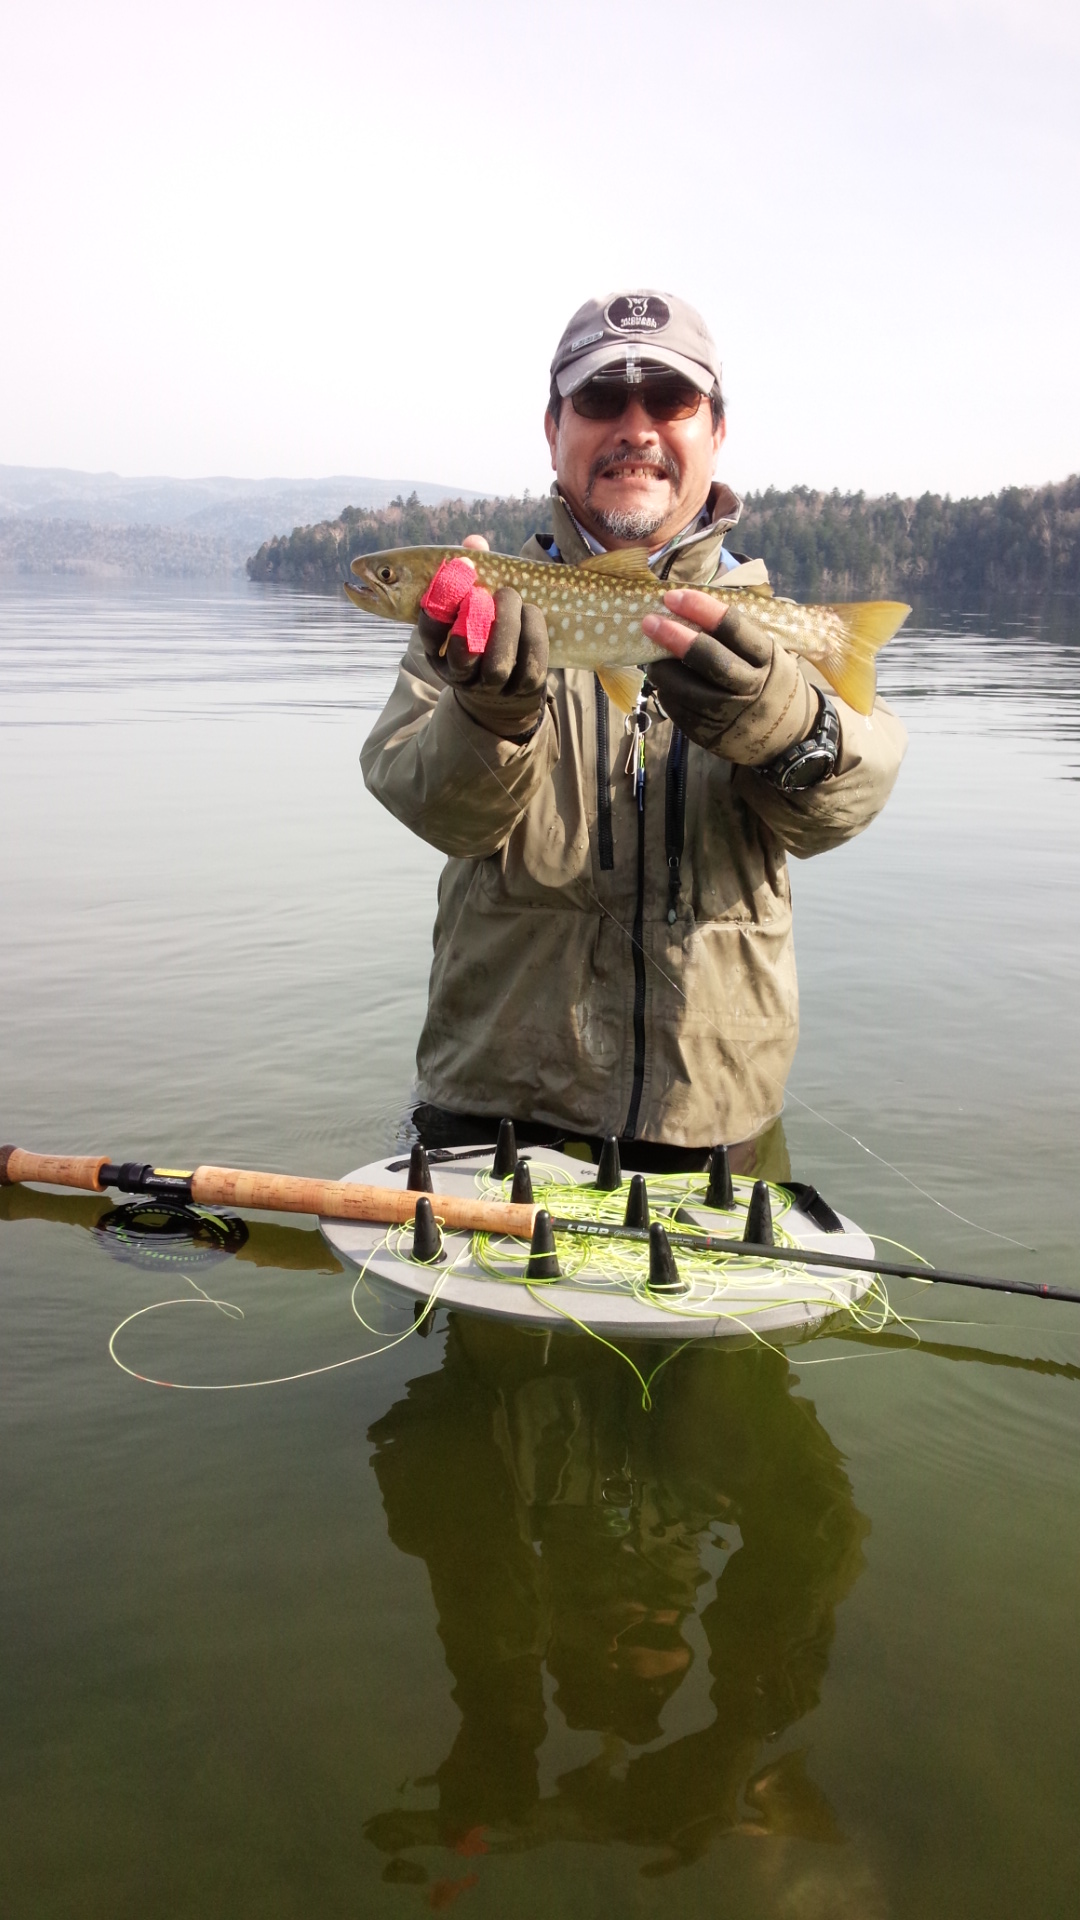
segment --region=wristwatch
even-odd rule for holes
[[[771,761],[754,769],[782,793],[796,793],[825,781],[833,774],[840,749],[840,724],[836,708],[828,697],[818,689],[819,711],[814,728],[806,738],[790,746]]]

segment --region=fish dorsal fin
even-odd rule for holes
[[[597,678],[611,702],[623,713],[629,714],[635,707],[645,679],[644,671],[635,667],[606,667],[597,670]]]
[[[758,599],[771,599],[775,598],[773,586],[767,583],[760,584],[736,582],[729,586],[726,575],[719,580],[713,582],[708,590],[710,592],[730,593],[733,597],[746,597],[751,600]]]
[[[718,587],[769,587],[769,577],[764,560],[756,558],[738,564],[716,577],[713,584]]]
[[[649,566],[647,551],[642,548],[630,548],[593,555],[579,563],[580,570],[621,578],[629,582],[649,581],[656,587],[657,579]]]

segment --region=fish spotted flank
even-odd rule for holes
[[[355,583],[344,582],[349,599],[369,613],[412,625],[429,582],[445,561],[464,559],[474,568],[477,582],[493,594],[508,586],[542,611],[548,628],[551,667],[595,671],[620,705],[632,704],[635,681],[640,687],[640,669],[666,652],[645,637],[640,623],[647,613],[664,613],[663,597],[668,588],[650,569],[643,548],[597,555],[578,565],[555,565],[481,550],[444,547],[409,547],[361,556],[351,562]],[[737,577],[701,590],[723,607],[738,602],[774,641],[814,664],[844,700],[864,715],[872,710],[875,694],[875,654],[900,628],[911,609],[902,603],[872,602],[805,606],[773,596],[758,562],[736,569]]]

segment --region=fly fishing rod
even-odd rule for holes
[[[773,1244],[769,1238],[739,1240],[666,1221],[640,1226],[557,1216],[531,1201],[503,1202],[476,1196],[438,1193],[411,1186],[401,1189],[207,1165],[188,1171],[154,1167],[148,1163],[113,1163],[104,1155],[78,1157],[39,1155],[16,1147],[0,1147],[0,1184],[31,1182],[97,1192],[110,1188],[175,1204],[311,1214],[325,1218],[404,1226],[412,1223],[419,1239],[422,1223],[433,1214],[447,1230],[501,1235],[530,1242],[530,1277],[557,1278],[553,1238],[554,1234],[646,1244],[657,1265],[672,1261],[672,1249],[710,1253],[756,1262],[792,1264],[909,1279],[1080,1304],[1080,1292],[1037,1282],[1015,1281],[936,1267]],[[417,1150],[427,1175],[427,1157]]]
[[[665,1234],[670,1248],[743,1257],[751,1260],[831,1268],[860,1273],[872,1272],[884,1277],[905,1278],[999,1292],[1022,1294],[1080,1304],[1080,1293],[1041,1283],[1014,1281],[939,1268],[929,1264],[899,1262],[832,1253],[825,1250],[781,1246],[765,1241],[735,1240],[703,1231],[673,1231],[664,1223]],[[557,1233],[649,1243],[654,1227],[644,1229],[551,1216],[552,1230]]]

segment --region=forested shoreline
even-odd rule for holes
[[[1017,592],[1080,590],[1080,477],[1037,488],[1008,488],[995,495],[957,500],[928,493],[916,499],[819,492],[809,488],[771,489],[747,495],[742,518],[729,543],[740,552],[765,558],[777,589],[801,595],[912,594],[984,595]],[[356,555],[398,545],[458,544],[467,532],[484,533],[496,550],[516,553],[533,531],[551,531],[549,498],[527,496],[423,505],[414,494],[380,510],[348,508],[335,520],[299,528],[264,543],[246,565],[252,580],[333,591]]]

